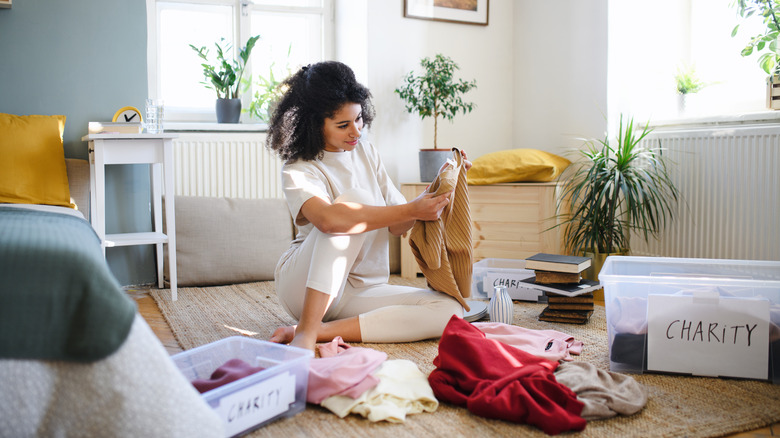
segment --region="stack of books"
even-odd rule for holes
[[[583,324],[588,321],[593,312],[593,292],[601,288],[600,282],[582,279],[581,273],[591,265],[591,259],[586,257],[558,255],[554,254],[539,253],[526,259],[526,269],[534,270],[535,276],[523,281],[544,292],[548,305],[539,316],[539,320],[551,322],[574,323]]]

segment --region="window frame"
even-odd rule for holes
[[[336,0],[322,0],[321,6],[313,7],[253,4],[250,0],[146,0],[147,20],[147,65],[148,97],[156,99],[162,98],[159,78],[161,74],[158,60],[161,49],[158,37],[159,32],[157,2],[205,5],[224,5],[233,7],[233,41],[246,41],[251,35],[251,22],[248,18],[253,11],[280,13],[318,13],[322,15],[322,60],[332,59],[335,51],[334,10]],[[166,127],[181,130],[223,130],[231,127],[220,126],[216,121],[216,114],[206,113],[198,111],[170,111],[166,108],[166,114],[172,122],[166,121]],[[250,120],[247,114],[241,113],[241,124],[248,125],[236,130],[257,129],[265,129],[265,124],[257,120]],[[241,93],[242,108],[247,108],[251,101],[250,93]],[[251,64],[245,69],[245,77],[252,77]]]

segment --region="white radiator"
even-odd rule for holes
[[[681,130],[657,129],[644,141],[659,141],[671,161],[671,174],[683,197],[676,220],[656,240],[652,239],[647,245],[639,234],[631,237],[631,254],[670,257],[735,259],[748,260],[780,260],[780,125],[744,125],[744,126]]]
[[[214,197],[255,198],[283,198],[280,181],[282,161],[265,147],[265,133],[185,133],[174,140],[175,186],[176,195]]]

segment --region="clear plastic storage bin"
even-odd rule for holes
[[[529,278],[535,276],[534,271],[525,269],[525,260],[511,259],[487,258],[473,264],[472,283],[472,298],[477,299],[488,299],[492,297],[493,286],[493,282],[500,278],[504,281],[503,285],[507,286],[508,292],[510,296],[513,300],[538,301],[539,297],[543,296],[543,292],[539,290],[522,287],[516,283],[512,283],[512,280],[519,280]]]
[[[216,388],[202,394],[204,399],[221,417],[225,426],[227,437],[232,437],[251,431],[279,418],[292,416],[305,409],[310,359],[313,357],[313,352],[303,349],[244,337],[235,336],[221,340],[174,355],[172,358],[176,365],[188,380],[209,379],[215,370],[231,359],[240,359],[252,366],[265,368],[264,370]]]
[[[604,288],[611,371],[639,373],[653,371],[714,376],[725,376],[767,379],[780,384],[780,261],[763,261],[609,256],[598,277]],[[757,367],[756,376],[742,375],[741,368]]]

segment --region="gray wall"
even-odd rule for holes
[[[146,45],[146,6],[143,0],[19,0],[9,9],[0,9],[0,112],[22,115],[33,114],[64,114],[67,118],[64,135],[65,157],[87,159],[87,144],[80,139],[86,134],[88,121],[109,121],[117,109],[128,104],[142,109],[147,92]],[[107,170],[107,232],[150,231],[148,171],[147,166],[110,166]],[[147,284],[155,281],[154,256],[151,246],[140,247],[108,248],[107,258],[112,270],[122,284]]]

